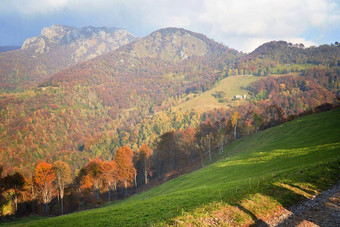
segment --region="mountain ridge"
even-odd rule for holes
[[[29,38],[25,41],[21,49],[15,51],[0,53],[0,90],[9,91],[17,89],[25,89],[33,87],[38,83],[49,75],[72,66],[77,63],[90,59],[116,49],[121,46],[126,44],[136,39],[133,35],[124,29],[114,28],[107,28],[103,27],[99,28],[89,26],[82,28],[76,28],[68,26],[58,25],[53,26],[42,29],[41,34],[35,37]]]

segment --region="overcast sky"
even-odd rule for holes
[[[284,40],[296,43],[303,43],[308,46],[333,43],[340,40],[340,0],[138,0],[0,0],[0,45],[21,45],[26,38],[39,35],[42,28],[56,24],[62,24],[77,27],[90,26],[100,26],[125,28],[136,36],[145,36],[158,29],[166,27],[180,27],[205,34],[210,38],[232,48],[246,52],[250,52],[262,43],[273,40]]]

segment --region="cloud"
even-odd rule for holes
[[[252,50],[254,45],[264,40],[282,39],[285,40],[295,40],[309,44],[314,43],[305,39],[300,36],[311,27],[315,27],[321,30],[329,30],[339,25],[340,19],[340,11],[339,4],[334,1],[322,0],[304,0],[300,1],[292,0],[277,1],[267,0],[248,1],[244,0],[218,0],[214,1],[204,0],[204,10],[199,18],[200,23],[211,25],[210,33],[213,34],[226,43],[231,42],[238,48],[248,51]],[[236,43],[236,40],[243,40],[244,43]]]
[[[340,23],[340,2],[336,0],[284,0],[278,1],[266,0],[173,0],[57,0],[0,0],[0,14],[17,14],[25,19],[34,18],[43,19],[50,22],[60,23],[65,21],[71,23],[66,25],[77,26],[93,25],[98,26],[117,26],[125,28],[140,35],[146,35],[160,28],[176,26],[203,33],[212,38],[236,49],[248,52],[265,41],[278,40],[296,41],[312,45],[328,40],[327,37],[339,37]],[[7,22],[0,21],[2,24]]]
[[[38,13],[49,13],[64,9],[67,6],[73,2],[80,2],[77,0],[73,1],[67,0],[45,0],[41,1],[37,0],[18,0],[14,1],[8,0],[2,0],[1,5],[6,7],[0,7],[4,10],[12,12],[18,12],[21,14],[26,15],[30,15]]]

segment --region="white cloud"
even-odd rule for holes
[[[103,26],[114,25],[118,20],[122,27],[126,26],[147,30],[144,34],[151,33],[155,29],[172,26],[183,27],[195,31],[203,33],[217,41],[221,41],[226,45],[240,50],[249,52],[264,41],[277,40],[282,40],[302,42],[306,45],[316,43],[320,37],[326,37],[330,32],[335,33],[340,26],[340,2],[335,0],[220,0],[120,0],[5,0],[0,0],[0,12],[16,12],[27,16],[41,14],[46,15],[66,11],[74,17],[81,15],[84,19],[88,14],[95,25],[104,22]]]
[[[205,5],[204,10],[199,18],[199,22],[211,25],[210,33],[214,34],[225,43],[231,42],[235,47],[248,51],[254,50],[254,45],[265,40],[269,41],[275,39],[286,40],[302,42],[306,45],[315,44],[301,37],[308,29],[312,27],[323,30],[332,28],[340,23],[340,10],[339,5],[335,1],[321,0],[287,0],[283,1],[263,0],[252,1],[240,0],[218,0],[214,1],[204,0]]]
[[[30,15],[38,13],[48,13],[53,12],[64,9],[67,5],[73,2],[80,2],[77,0],[73,1],[67,0],[18,0],[14,1],[8,0],[2,0],[1,5],[5,6],[7,10],[14,12],[18,12],[24,15]],[[4,10],[6,9],[2,7],[0,7]]]
[[[302,43],[305,47],[316,46],[318,45],[314,42],[303,38],[291,37],[286,37],[285,39],[281,39],[261,38],[253,38],[245,37],[243,38],[234,38],[228,39],[228,41],[232,47],[238,47],[236,49],[248,52],[251,52],[264,43],[269,42],[274,40],[278,41],[282,40],[293,43],[294,44],[298,44]]]

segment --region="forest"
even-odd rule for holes
[[[335,44],[306,48],[281,41],[266,43],[247,55],[225,47],[201,35],[181,29],[166,29],[153,33],[144,39],[138,40],[109,53],[60,71],[48,77],[34,78],[34,83],[17,92],[3,92],[0,97],[0,174],[1,216],[12,215],[22,216],[31,214],[58,215],[95,207],[106,201],[122,199],[132,194],[149,188],[180,175],[202,167],[211,162],[216,154],[223,153],[224,147],[238,139],[294,119],[300,116],[331,109],[339,104],[340,92],[340,46]],[[251,97],[243,104],[200,112],[175,110],[176,105],[181,104],[188,94],[199,95],[213,87],[217,81],[229,76],[251,74],[261,78],[245,88]],[[174,32],[179,38],[180,48],[187,47],[187,56],[174,51],[167,39],[173,39]],[[12,85],[7,84],[10,91]],[[174,40],[171,45],[177,45]]]
[[[333,93],[326,89],[334,88],[334,72],[313,69],[300,76],[306,78],[297,78],[293,76],[287,76],[272,78],[264,78],[254,83],[248,88],[254,95],[253,101],[231,109],[216,109],[199,115],[192,115],[191,119],[196,116],[196,121],[189,124],[190,121],[176,121],[177,125],[168,126],[172,130],[164,129],[165,133],[159,127],[164,121],[159,117],[160,125],[154,124],[151,131],[156,131],[160,136],[155,138],[149,147],[147,143],[140,145],[136,150],[124,145],[117,148],[110,154],[85,158],[86,162],[82,162],[78,171],[71,175],[76,164],[71,162],[70,168],[66,153],[62,160],[56,156],[48,161],[38,160],[30,174],[17,168],[13,171],[6,171],[1,180],[3,214],[9,211],[19,216],[34,213],[42,215],[58,215],[97,206],[105,201],[108,201],[125,198],[138,191],[143,190],[182,174],[202,167],[212,161],[214,155],[223,153],[224,147],[235,140],[283,123],[304,115],[327,110],[334,108],[334,103],[338,103]],[[162,117],[174,115],[172,119],[165,120],[174,123],[173,119],[185,119],[189,115],[169,112]],[[92,141],[84,145],[83,152],[87,150],[94,145],[100,148],[104,146]],[[258,95],[262,91],[268,91],[266,95]],[[129,137],[121,144],[128,144]],[[2,173],[5,168],[1,167]],[[286,100],[290,100],[287,105]]]

